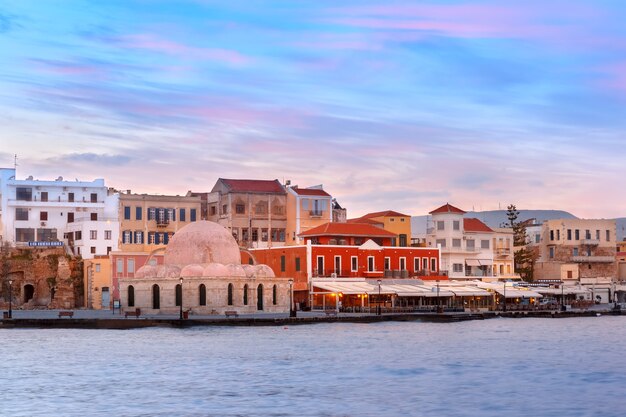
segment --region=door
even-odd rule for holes
[[[102,304],[101,302],[102,309],[109,309],[110,307],[110,295],[109,288],[107,287],[102,287],[102,291],[101,295],[102,299]]]

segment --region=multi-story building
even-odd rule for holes
[[[378,226],[398,236],[393,240],[390,246],[395,246],[404,247],[409,246],[411,237],[411,216],[399,213],[391,210],[376,212],[367,214],[359,218],[347,220],[348,222],[359,223],[370,223]]]
[[[542,234],[538,246],[539,258],[535,264],[534,273],[535,279],[552,279],[566,281],[577,281],[581,284],[592,286],[606,286],[614,281],[617,276],[616,247],[616,227],[615,220],[595,219],[557,219],[545,221],[542,226]],[[607,290],[606,295],[600,294],[601,299],[608,300],[610,296]]]
[[[187,224],[200,220],[201,199],[197,196],[177,196],[134,194],[130,192],[119,194],[120,244],[120,250],[126,252],[149,252],[156,249],[165,247],[174,233]]]
[[[37,247],[46,246],[61,246],[66,245],[69,252],[87,259],[97,255],[105,255],[109,252],[117,249],[117,241],[119,226],[117,215],[118,194],[106,188],[102,178],[90,182],[80,181],[65,181],[60,177],[53,181],[34,180],[32,176],[24,180],[17,180],[15,169],[0,169],[0,207],[2,222],[2,239],[12,245]]]
[[[441,250],[441,269],[446,271],[451,279],[479,279],[487,281],[501,279],[519,279],[518,275],[513,272],[513,233],[500,229],[496,232],[477,218],[464,218],[464,211],[449,204],[446,204],[430,212],[433,226],[427,233],[427,245],[432,246],[439,246]]]
[[[284,246],[286,241],[287,215],[287,192],[278,180],[263,180],[229,179],[219,178],[207,198],[208,214],[208,220],[215,222],[229,229],[240,246],[251,248]]]
[[[303,240],[300,234],[323,224],[333,221],[333,204],[332,197],[325,191],[321,185],[307,188],[300,188],[296,185],[287,187],[287,224],[286,228],[287,240],[286,245],[297,245],[302,244]]]

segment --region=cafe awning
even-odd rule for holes
[[[481,266],[481,264],[479,260],[477,259],[466,259],[465,262],[466,265],[471,266]]]

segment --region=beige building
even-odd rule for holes
[[[355,223],[368,223],[377,226],[398,236],[398,239],[392,239],[392,246],[406,247],[410,245],[411,233],[411,216],[390,210],[378,212],[369,213],[359,218],[347,220],[348,222]]]
[[[86,308],[99,310],[102,309],[110,309],[112,298],[111,277],[112,277],[110,256],[98,255],[91,259],[85,260],[83,269],[84,279],[84,296]]]
[[[219,178],[207,198],[208,220],[218,223],[228,229],[241,247],[254,248],[284,246],[286,241],[287,215],[287,192],[278,180],[261,180],[229,179]]]
[[[537,244],[539,251],[539,258],[535,265],[534,279],[554,279],[568,281],[577,281],[582,284],[593,285],[597,282],[612,282],[617,276],[616,247],[616,225],[614,220],[594,219],[560,219],[545,221],[542,226],[540,243]]]
[[[173,234],[186,225],[200,220],[201,200],[199,196],[173,196],[138,194],[132,194],[128,193],[119,195],[120,240],[119,245],[120,250],[126,252],[149,252],[155,249],[164,247],[169,241]]]
[[[519,279],[519,275],[514,273],[514,248],[513,244],[514,238],[513,230],[509,228],[493,228],[494,234],[492,239],[493,257],[493,276],[502,279]]]
[[[271,268],[266,265],[241,264],[241,256],[239,246],[230,233],[221,225],[208,221],[200,221],[187,225],[174,235],[166,248],[162,265],[156,265],[148,260],[144,266],[140,268],[132,278],[119,278],[120,296],[123,310],[128,311],[140,308],[143,314],[174,314],[179,312],[181,308],[193,314],[222,314],[227,311],[235,311],[239,314],[265,312],[289,312],[290,288],[288,278],[277,278]]]
[[[287,223],[286,232],[287,236],[286,245],[298,245],[303,244],[304,240],[299,236],[302,233],[314,228],[333,221],[333,203],[331,195],[324,191],[322,185],[306,188],[300,188],[296,186],[287,187]]]

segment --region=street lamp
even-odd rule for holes
[[[436,312],[438,313],[442,312],[442,309],[440,307],[440,297],[439,299],[440,291],[440,281],[438,280],[436,280],[437,287],[437,305]]]
[[[294,281],[291,277],[288,281],[290,289],[289,308],[289,317],[296,317],[297,313],[293,307],[293,287]]]
[[[506,312],[506,279],[503,283],[504,287],[503,294],[503,312]]]
[[[378,281],[377,279],[378,287],[378,293],[379,297],[378,298],[377,315],[379,315],[380,316],[382,312],[381,311],[381,304],[380,306],[381,300],[381,285],[382,281],[379,279]]]
[[[13,280],[11,279],[8,280],[9,284],[9,309],[8,318],[12,319],[12,286]]]
[[[183,277],[180,277],[179,281],[180,283],[180,302],[179,319],[182,320],[183,318],[183,286],[182,288],[183,281]]]

